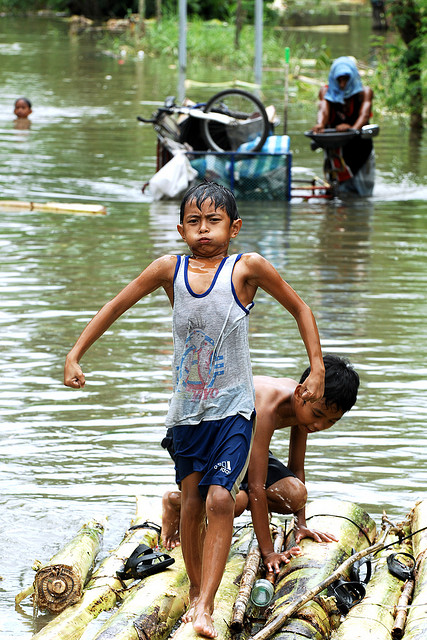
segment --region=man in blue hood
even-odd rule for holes
[[[369,123],[372,108],[373,92],[369,87],[363,86],[354,58],[343,56],[334,60],[329,73],[328,84],[319,90],[319,104],[316,124],[313,128],[314,133],[320,133],[326,129],[335,129],[342,132],[351,129],[360,130],[363,126]],[[371,139],[362,139],[358,136],[343,147],[343,158],[354,177],[370,158],[373,163],[373,145]]]

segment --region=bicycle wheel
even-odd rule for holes
[[[213,117],[215,113],[229,115],[233,120],[227,124],[220,123],[213,120],[202,120],[201,125],[202,134],[209,149],[217,151],[234,151],[243,143],[253,140],[258,137],[260,138],[256,146],[252,151],[260,151],[270,131],[270,126],[265,108],[261,101],[254,95],[246,91],[238,89],[228,89],[220,92],[212,97],[206,104],[204,108],[204,113],[211,113]]]

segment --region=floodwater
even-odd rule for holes
[[[171,313],[163,293],[156,292],[130,310],[82,359],[88,382],[84,391],[74,391],[61,385],[64,356],[96,310],[160,254],[185,251],[176,231],[177,203],[151,202],[140,186],[154,173],[154,132],[136,123],[136,114],[150,114],[155,103],[176,92],[176,70],[158,59],[118,60],[102,53],[93,35],[71,36],[62,20],[0,18],[0,70],[0,190],[2,199],[93,203],[107,206],[108,216],[75,215],[32,211],[22,208],[0,212],[1,276],[0,331],[1,356],[1,486],[0,638],[28,638],[45,623],[49,616],[34,617],[29,599],[15,609],[14,596],[33,581],[33,560],[47,561],[91,516],[108,517],[103,553],[117,546],[134,513],[136,493],[158,498],[175,483],[172,465],[160,444],[170,388]],[[309,498],[336,497],[361,503],[379,523],[383,508],[394,521],[402,520],[426,489],[427,352],[427,235],[426,140],[411,141],[405,122],[377,116],[382,131],[376,141],[377,181],[373,198],[343,202],[239,204],[244,224],[233,251],[257,251],[266,256],[310,305],[318,321],[324,351],[349,356],[361,376],[358,404],[330,431],[310,436],[306,465]],[[297,378],[306,365],[306,355],[293,319],[261,291],[251,317],[251,347],[254,373]],[[315,89],[312,107],[301,109],[291,100],[288,124],[295,165],[321,172],[321,156],[312,152],[303,133],[315,120]],[[13,129],[13,101],[22,94],[33,99],[32,127],[25,131]],[[265,74],[265,94],[279,106],[284,92],[274,74]],[[276,433],[271,449],[286,460],[288,433]],[[343,42],[328,35],[334,56],[348,53]],[[211,72],[212,82],[227,79],[224,69]],[[99,619],[90,628],[84,638],[93,638]],[[196,79],[207,80],[207,71],[199,70]],[[215,92],[205,88],[203,98]]]

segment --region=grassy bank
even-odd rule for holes
[[[244,26],[240,34],[238,47],[235,46],[235,28],[232,24],[215,21],[205,22],[195,19],[188,22],[187,39],[187,53],[189,67],[207,63],[223,68],[230,68],[252,72],[254,64],[254,28],[251,24]],[[138,36],[138,25],[119,35],[107,33],[103,39],[103,45],[118,56],[124,50],[131,55],[136,55],[138,50],[143,50],[145,55],[154,57],[165,56],[176,60],[178,56],[178,43],[179,33],[176,17],[160,21],[150,20],[145,21],[145,35]],[[263,26],[263,66],[268,67],[284,67],[283,53],[286,46],[290,47],[295,58],[316,58],[319,67],[327,68],[330,62],[330,51],[325,43],[320,50],[307,40],[303,45],[298,44],[294,34],[279,27]]]
[[[244,25],[239,37],[239,47],[235,45],[235,27],[230,23],[193,19],[188,22],[187,39],[187,77],[195,77],[200,66],[213,66],[217,69],[233,70],[233,78],[238,74],[253,83],[254,55],[254,26]],[[313,85],[323,84],[327,79],[327,73],[333,58],[328,42],[327,32],[321,45],[310,40],[310,30],[303,43],[291,30],[276,26],[263,25],[263,68],[277,71],[278,76],[284,77],[284,49],[289,46],[291,50],[290,78],[300,101],[313,101]],[[403,114],[410,113],[406,90],[406,81],[403,71],[396,62],[404,53],[404,48],[396,34],[388,31],[386,41],[384,36],[376,36],[376,60],[369,63],[359,60],[359,64],[375,94],[376,109]],[[161,21],[149,20],[145,21],[145,32],[141,36],[137,22],[119,34],[107,31],[102,40],[102,46],[118,57],[122,55],[136,56],[140,50],[148,57],[166,56],[170,60],[177,61],[179,32],[176,17],[165,18]],[[343,25],[338,24],[329,26],[329,30],[342,29]]]

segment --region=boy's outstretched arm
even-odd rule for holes
[[[86,327],[66,357],[64,372],[64,385],[74,388],[83,388],[85,384],[85,377],[78,363],[83,355],[98,338],[112,325],[114,321],[143,297],[163,286],[172,304],[173,277],[176,261],[176,256],[163,256],[152,263],[134,280],[130,283],[116,296],[102,307]]]
[[[301,431],[298,426],[292,426],[289,445],[288,468],[296,475],[299,480],[305,484],[305,478],[304,463],[306,450],[307,434]],[[297,545],[304,538],[311,538],[317,542],[326,542],[337,541],[337,538],[331,534],[308,528],[306,521],[305,505],[294,514],[295,518],[295,540]]]
[[[275,298],[295,319],[309,359],[311,370],[310,374],[302,384],[302,395],[303,399],[313,402],[322,398],[324,393],[324,376],[325,372],[318,330],[313,314],[310,308],[267,260],[258,254],[252,253],[243,255],[247,290],[252,288],[254,295],[258,286]]]

